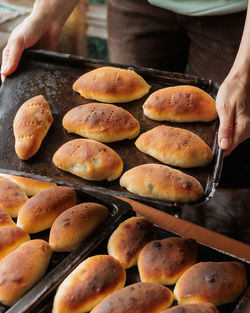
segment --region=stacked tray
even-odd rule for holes
[[[219,148],[217,142],[218,120],[208,123],[172,123],[164,122],[160,124],[184,128],[193,132],[200,136],[212,149],[214,156],[212,163],[206,167],[202,168],[182,169],[188,174],[192,175],[200,181],[205,190],[202,198],[196,202],[184,204],[170,202],[134,195],[119,185],[119,179],[110,182],[104,181],[98,182],[88,181],[58,169],[52,164],[52,156],[61,145],[70,140],[81,137],[74,134],[69,134],[62,126],[62,118],[70,109],[81,104],[94,102],[83,98],[77,93],[72,90],[72,84],[79,76],[88,71],[109,64],[104,62],[50,52],[34,51],[27,51],[23,56],[18,70],[4,81],[0,91],[0,127],[2,136],[0,138],[0,154],[1,160],[0,171],[14,174],[57,182],[63,182],[67,185],[71,183],[82,186],[84,190],[92,191],[97,190],[103,193],[129,197],[152,205],[158,208],[170,210],[174,208],[200,205],[212,197],[219,180],[223,159],[223,153]],[[54,121],[37,154],[29,160],[21,161],[16,154],[14,149],[13,120],[18,109],[23,102],[39,94],[43,94],[51,107]],[[130,112],[140,123],[142,133],[159,125],[159,122],[148,119],[143,113],[142,104],[151,93],[161,88],[170,86],[187,84],[197,86],[215,97],[219,86],[213,82],[188,75],[171,73],[150,69],[134,68],[151,86],[150,93],[138,100],[119,105]],[[120,155],[124,162],[124,171],[141,164],[157,162],[162,163],[139,151],[135,146],[135,139],[107,144]],[[121,65],[110,64],[115,66],[126,67]]]

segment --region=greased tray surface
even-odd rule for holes
[[[60,282],[80,263],[85,259],[107,238],[108,238],[113,231],[131,210],[131,205],[112,196],[100,194],[96,192],[89,192],[83,191],[76,186],[72,185],[75,189],[77,194],[77,203],[93,202],[102,204],[108,208],[109,214],[106,220],[82,243],[80,247],[71,252],[53,252],[52,257],[45,276],[19,300],[10,308],[5,306],[0,303],[0,313],[33,313],[38,311],[34,308],[44,299],[47,298],[50,293],[55,290]],[[30,234],[31,239],[42,239],[48,242],[50,229],[34,234]]]
[[[36,51],[27,51],[23,56],[17,71],[5,80],[0,90],[0,171],[9,173],[58,182],[72,183],[83,186],[85,190],[98,190],[103,193],[129,197],[161,208],[185,207],[191,205],[163,201],[134,195],[119,185],[119,179],[109,182],[105,181],[99,182],[88,181],[56,168],[52,162],[53,155],[58,148],[67,141],[81,137],[74,134],[69,134],[62,126],[63,116],[73,107],[94,101],[85,99],[72,90],[72,84],[82,74],[95,68],[110,64],[100,61],[50,52]],[[177,123],[159,122],[151,120],[143,114],[142,105],[151,93],[161,88],[175,85],[188,84],[199,87],[215,97],[219,86],[213,82],[188,75],[141,68],[133,68],[152,86],[150,92],[141,99],[126,104],[117,104],[130,112],[140,123],[142,133],[159,125],[164,124],[187,129],[199,135],[213,150],[214,158],[210,165],[203,168],[181,169],[182,171],[195,177],[200,181],[204,188],[204,196],[196,202],[191,203],[192,206],[199,205],[212,197],[219,180],[223,159],[223,153],[218,147],[217,140],[218,120],[208,123]],[[24,101],[39,94],[43,95],[49,103],[52,110],[54,121],[37,154],[29,160],[23,161],[18,158],[14,150],[13,120],[17,111]],[[135,139],[107,144],[120,155],[124,162],[124,172],[135,166],[146,163],[162,163],[140,151],[134,146]],[[112,64],[110,65],[128,68],[127,66]]]
[[[248,278],[248,283],[250,279],[250,264],[241,261],[236,258],[232,257],[221,252],[200,244],[197,244],[197,262],[216,261],[214,262],[231,261],[237,261],[245,264]],[[250,286],[234,303],[226,304],[218,307],[219,313],[249,313],[250,299]],[[34,307],[34,312],[39,313],[51,313],[51,311],[56,290],[55,287],[48,296],[44,299],[39,302]],[[140,277],[138,271],[137,266],[133,266],[132,268],[126,270],[126,286],[140,281]],[[108,236],[100,245],[89,254],[89,256],[101,254],[107,254],[107,248]],[[160,239],[168,237],[177,236],[174,234],[164,229],[160,228],[156,226],[157,232],[157,239]],[[125,218],[125,219],[130,217],[135,214],[133,211],[129,211]],[[20,311],[23,313],[28,313],[33,311],[28,310],[26,311]],[[173,291],[174,285],[172,286],[166,286]],[[175,301],[172,305],[176,305]]]

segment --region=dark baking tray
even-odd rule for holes
[[[198,254],[197,262],[213,261],[217,262],[224,261],[237,261],[245,264],[247,272],[248,283],[250,279],[250,264],[236,258],[230,256],[220,251],[215,250],[204,245],[198,244]],[[248,287],[244,294],[239,297],[234,303],[226,304],[218,307],[219,313],[249,313],[250,299],[250,287]],[[53,303],[53,299],[56,291],[55,285],[52,291],[45,298],[38,302],[36,306],[33,307],[33,311],[28,310],[19,312],[22,313],[36,312],[37,313],[51,313]],[[126,285],[128,285],[140,281],[139,272],[138,274],[137,265],[131,268],[126,270],[127,277],[126,281]],[[107,245],[108,237],[94,250],[88,255],[90,256],[100,254],[107,254]],[[173,236],[177,236],[175,234],[164,229],[160,228],[156,226],[157,232],[157,238],[159,239]],[[133,215],[134,215],[134,211],[129,211],[125,219]],[[174,286],[166,286],[172,290]],[[14,312],[12,313],[20,311],[8,311],[7,313]]]
[[[80,247],[71,252],[60,253],[58,252],[53,252],[52,257],[45,276],[17,302],[13,306],[9,307],[3,306],[0,302],[0,313],[32,313],[36,312],[35,307],[54,290],[56,289],[58,285],[74,268],[91,254],[104,240],[108,238],[115,228],[129,213],[132,210],[129,204],[114,197],[109,195],[104,195],[97,192],[87,192],[80,189],[76,186],[72,185],[75,189],[77,193],[77,203],[89,202],[93,202],[102,204],[108,208],[109,214],[105,222],[100,225],[82,244]],[[44,231],[30,235],[31,239],[35,239],[39,238],[48,241],[49,237],[49,230],[44,230]]]
[[[203,186],[205,191],[203,197],[196,202],[186,204],[176,203],[138,196],[131,193],[119,186],[119,179],[109,182],[105,181],[99,182],[88,181],[58,169],[52,164],[52,157],[55,151],[64,143],[80,136],[73,134],[69,134],[62,128],[62,119],[66,112],[76,106],[94,101],[85,99],[72,90],[72,84],[82,74],[95,68],[106,65],[120,66],[127,69],[128,66],[112,64],[106,62],[52,52],[36,51],[26,51],[16,72],[5,80],[0,90],[0,171],[20,175],[57,182],[73,183],[79,185],[90,191],[98,189],[101,193],[128,197],[152,205],[157,208],[176,211],[175,208],[200,205],[212,197],[219,180],[223,159],[223,153],[219,148],[217,142],[218,120],[208,123],[173,123],[163,122],[162,124],[185,128],[199,135],[213,149],[214,159],[209,166],[203,168],[181,169],[185,172],[197,178]],[[14,139],[12,126],[14,117],[21,104],[28,99],[39,94],[44,95],[52,109],[54,122],[36,155],[27,161],[21,161],[17,156],[14,149]],[[139,120],[141,127],[141,133],[146,131],[160,124],[143,116],[142,105],[151,93],[163,87],[186,84],[197,86],[215,97],[219,86],[213,81],[188,75],[143,68],[134,68],[137,73],[143,76],[146,81],[152,86],[150,92],[141,99],[120,105],[131,113]],[[134,140],[126,140],[109,144],[121,157],[124,162],[124,171],[141,164],[154,162],[161,163],[155,159],[139,151],[134,144]]]

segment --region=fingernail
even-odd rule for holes
[[[225,150],[229,148],[230,146],[230,140],[227,138],[222,138],[220,141],[220,146],[222,150]]]
[[[7,64],[3,64],[1,68],[1,74],[3,74],[7,72],[9,68]]]

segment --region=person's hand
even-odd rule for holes
[[[32,14],[13,30],[10,36],[7,44],[3,51],[2,58],[1,74],[2,80],[8,75],[9,75],[15,71],[19,63],[22,54],[24,49],[32,47],[39,49],[54,50],[56,46],[56,42],[61,30],[61,26],[56,22],[34,17]]]
[[[219,117],[220,123],[218,135],[218,142],[221,149],[225,151],[225,155],[229,155],[239,144],[248,138],[250,138],[250,85],[247,84],[245,80],[242,79],[243,75],[242,76],[237,73],[236,75],[229,74],[220,87],[217,95],[216,102],[216,107]]]

